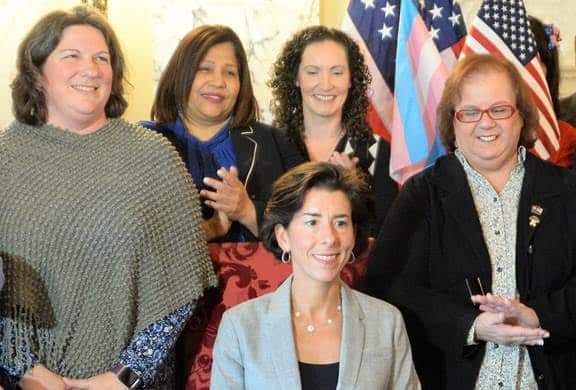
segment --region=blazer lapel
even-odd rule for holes
[[[356,387],[365,343],[365,334],[364,315],[350,288],[343,282],[341,282],[342,312],[343,322],[341,346],[340,351],[340,363],[337,390],[352,389]]]
[[[440,168],[434,178],[438,185],[443,189],[444,193],[441,197],[441,201],[446,214],[450,216],[460,227],[466,238],[469,242],[475,257],[482,270],[483,274],[487,275],[491,275],[490,261],[488,250],[484,241],[482,229],[480,224],[472,195],[466,178],[464,170],[456,157],[452,155],[447,158],[452,159]],[[491,280],[486,280],[484,286],[491,286]]]
[[[539,160],[527,153],[525,165],[526,170],[519,205],[517,225],[516,260],[516,274],[518,287],[523,301],[529,299],[531,291],[532,258],[534,237],[547,215],[547,208],[550,207],[550,198],[558,197],[562,190],[558,185],[558,181],[553,178],[552,172],[546,172]]]
[[[297,358],[291,318],[291,293],[292,275],[273,293],[268,314],[269,319],[265,336],[263,341],[272,351],[271,355],[276,375],[278,381],[279,389],[288,390],[296,390],[301,389],[300,375]]]
[[[258,144],[253,137],[254,131],[251,125],[248,129],[241,131],[231,131],[231,136],[234,149],[236,156],[236,162],[238,166],[240,180],[244,183],[245,187],[248,187],[249,182],[253,172]]]

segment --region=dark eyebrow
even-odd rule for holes
[[[309,212],[305,212],[301,214],[304,216],[318,217],[322,217],[320,213]],[[336,214],[338,215],[334,215],[333,218],[350,218],[352,217],[348,214]]]
[[[351,217],[350,215],[346,214],[340,214],[336,215],[332,218],[345,218],[350,219]]]

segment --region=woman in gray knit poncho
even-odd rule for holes
[[[176,152],[162,137],[119,119],[128,104],[123,97],[124,59],[114,33],[104,18],[91,9],[79,7],[67,12],[59,11],[48,14],[35,25],[20,45],[17,65],[18,73],[12,85],[13,109],[16,120],[0,134],[0,255],[4,260],[6,282],[0,301],[0,366],[24,389],[114,389],[152,387],[166,365],[166,357],[205,287],[215,285],[216,281],[204,242],[198,199],[192,182]]]

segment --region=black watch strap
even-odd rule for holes
[[[133,370],[129,367],[124,365],[121,363],[117,363],[110,369],[117,377],[119,381],[127,387],[132,390],[141,388],[142,382],[140,375]]]

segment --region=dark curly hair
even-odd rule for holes
[[[351,85],[347,98],[344,104],[342,122],[348,136],[355,142],[367,139],[371,135],[371,131],[366,121],[366,115],[368,107],[368,99],[367,92],[371,77],[359,47],[349,36],[339,30],[322,26],[312,26],[295,33],[290,40],[286,42],[279,56],[273,65],[272,77],[268,84],[272,91],[273,99],[271,107],[274,117],[274,126],[286,129],[288,135],[299,147],[302,151],[306,151],[302,135],[304,131],[304,125],[302,99],[300,89],[296,87],[298,72],[304,50],[309,44],[328,40],[333,41],[343,46],[347,54]]]
[[[112,28],[104,16],[92,8],[78,5],[69,11],[54,11],[41,18],[32,28],[20,44],[18,49],[17,64],[17,74],[11,85],[12,91],[12,107],[15,118],[21,122],[34,126],[46,123],[48,114],[44,92],[40,82],[43,78],[42,68],[48,57],[58,45],[61,39],[63,31],[68,27],[78,25],[87,25],[99,30],[102,34],[108,47],[113,75],[111,93],[105,108],[106,117],[110,118],[121,117],[128,105],[124,97],[125,71],[125,60],[118,40]]]
[[[342,191],[350,201],[352,222],[355,230],[355,241],[354,254],[359,255],[367,248],[369,228],[365,221],[369,219],[372,199],[370,193],[369,187],[362,173],[357,170],[351,170],[325,162],[306,162],[284,173],[274,184],[264,213],[263,222],[260,229],[260,237],[265,247],[280,260],[282,251],[277,242],[275,231],[276,225],[280,225],[287,229],[294,216],[303,206],[306,194],[313,189],[325,189],[329,191]]]

